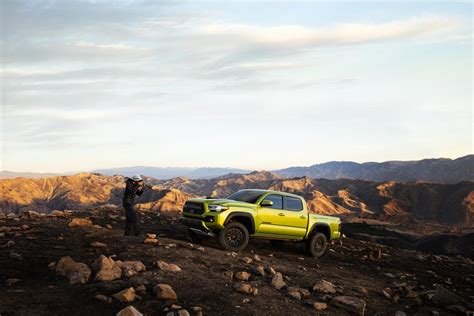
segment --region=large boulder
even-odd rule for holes
[[[70,284],[75,284],[79,283],[83,284],[88,281],[91,274],[91,270],[86,264],[74,261],[70,256],[66,256],[61,258],[56,265],[55,268],[56,273],[69,279]]]
[[[99,281],[110,281],[121,278],[122,274],[122,269],[118,265],[111,257],[107,257],[102,255],[93,263],[92,267],[96,275],[94,280]]]
[[[70,227],[89,227],[93,225],[91,220],[87,219],[79,218],[73,218],[68,225]]]
[[[154,292],[159,300],[168,300],[173,301],[177,300],[177,295],[170,285],[166,284],[159,284],[154,287]]]
[[[123,277],[131,277],[135,275],[139,272],[146,271],[146,268],[144,264],[140,261],[117,261],[117,265],[121,268]]]
[[[332,299],[331,302],[332,305],[338,307],[355,314],[361,316],[365,315],[366,301],[363,300],[358,298],[347,296],[337,296]]]

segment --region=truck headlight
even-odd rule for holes
[[[230,207],[219,205],[209,205],[209,210],[212,211],[219,212],[227,210]]]

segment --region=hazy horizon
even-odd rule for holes
[[[52,172],[59,173],[131,166],[196,167],[209,166],[259,170],[271,170],[334,161],[376,162],[398,160],[417,160],[440,157],[453,159],[473,153],[472,86],[472,3],[411,3],[251,2],[95,1],[11,1],[1,1],[2,98],[1,127],[2,153],[1,170],[27,170],[18,172]]]
[[[196,169],[207,168],[230,169],[237,169],[251,171],[270,171],[284,169],[292,167],[309,167],[313,165],[328,163],[333,162],[353,162],[361,164],[366,163],[373,163],[392,162],[401,161],[405,162],[412,161],[418,161],[428,159],[449,159],[454,160],[468,156],[473,154],[469,154],[458,157],[453,158],[445,157],[426,157],[421,159],[407,160],[397,160],[375,161],[364,161],[342,160],[332,160],[321,162],[316,162],[309,165],[298,165],[284,166],[280,168],[273,168],[269,169],[261,168],[240,168],[232,166],[212,166],[210,165],[185,167],[181,166],[169,166],[147,165],[135,165],[123,166],[109,167],[97,168],[86,170],[78,170],[48,171],[24,170],[15,170],[1,169],[0,172],[24,173],[65,174],[69,174],[85,172],[93,172],[97,170],[112,169],[141,168],[139,167],[151,168],[174,169]]]

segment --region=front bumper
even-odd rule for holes
[[[211,237],[215,237],[215,233],[214,233],[206,227],[204,221],[200,219],[191,218],[185,217],[180,217],[178,222],[186,226],[192,231],[201,236]],[[205,219],[210,220],[210,217]]]

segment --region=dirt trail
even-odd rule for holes
[[[303,244],[284,243],[276,247],[263,240],[253,240],[246,250],[234,256],[220,249],[214,241],[207,241],[200,245],[191,246],[184,228],[172,217],[162,219],[153,212],[142,216],[145,232],[158,234],[159,245],[143,244],[144,237],[123,237],[121,219],[112,220],[108,215],[121,215],[118,210],[75,212],[74,217],[88,217],[95,224],[103,226],[111,224],[113,229],[86,227],[68,228],[70,218],[50,217],[19,221],[5,220],[0,226],[17,227],[26,224],[30,228],[9,232],[0,240],[0,310],[0,315],[113,315],[128,305],[132,305],[145,315],[166,315],[171,304],[156,299],[152,289],[157,283],[169,283],[178,295],[176,303],[195,315],[193,307],[200,306],[204,315],[310,315],[319,313],[312,307],[315,301],[327,302],[328,308],[320,312],[321,315],[346,315],[348,311],[332,305],[331,298],[341,295],[351,296],[367,301],[366,315],[394,315],[398,311],[404,311],[407,315],[439,313],[443,315],[460,313],[463,309],[471,309],[474,302],[474,264],[468,259],[436,256],[408,250],[401,250],[372,243],[349,239],[334,243],[324,257],[318,260],[305,256]],[[49,270],[48,264],[64,256],[70,256],[75,260],[89,265],[102,254],[109,256],[116,255],[115,260],[141,260],[148,270],[131,277],[105,282],[94,282],[93,277],[85,284],[70,285],[68,280]],[[240,293],[233,289],[234,282],[224,276],[225,272],[250,271],[257,265],[272,267],[283,275],[287,285],[310,290],[310,298],[299,300],[289,296],[286,289],[278,290],[271,285],[272,276],[251,276],[249,283],[259,291],[256,296]],[[109,303],[95,299],[96,294],[111,295],[131,286],[145,285],[147,292],[130,304],[123,304],[114,299]],[[435,303],[431,297],[438,283],[459,297],[459,306]],[[335,284],[336,293],[325,294],[312,291],[313,285],[323,279]],[[178,265],[183,271],[177,273],[162,271],[153,266],[158,259]],[[95,241],[105,243],[107,248],[98,249],[90,246]],[[11,251],[24,257],[21,261],[10,258]],[[21,279],[15,284],[7,285],[7,279]],[[253,258],[253,263],[244,263],[243,257]],[[383,293],[384,288],[390,294],[388,299]],[[5,246],[12,239],[15,245]],[[260,262],[255,262],[255,255],[260,257]]]

